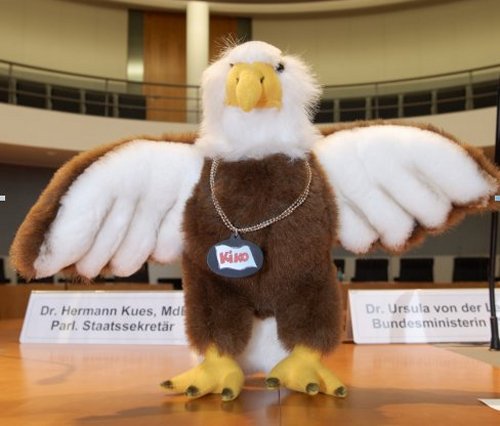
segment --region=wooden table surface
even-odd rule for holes
[[[236,401],[223,404],[217,395],[187,402],[184,396],[167,396],[157,384],[194,364],[188,349],[180,346],[18,344],[21,320],[1,320],[0,325],[0,425],[11,426],[52,425],[56,426],[83,425],[173,425],[177,426],[278,425],[500,425],[500,413],[480,403],[477,398],[500,398],[500,370],[488,364],[431,345],[365,345],[343,344],[326,362],[348,386],[349,396],[343,400],[319,395],[314,397],[285,391],[267,391],[263,386],[262,377],[248,378],[244,391]]]

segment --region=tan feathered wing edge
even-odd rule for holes
[[[77,155],[56,171],[52,179],[28,213],[16,234],[10,250],[10,260],[17,272],[28,280],[35,278],[36,273],[34,267],[34,263],[38,255],[46,234],[58,211],[61,198],[68,190],[74,181],[93,163],[106,154],[126,144],[139,139],[161,142],[166,141],[184,143],[193,143],[196,138],[196,134],[170,134],[159,137],[141,136],[125,139],[112,143],[104,145]],[[66,274],[76,276],[73,266],[65,270]]]
[[[376,125],[391,125],[412,127],[433,132],[446,138],[451,142],[459,145],[470,156],[480,169],[497,181],[497,195],[500,190],[500,169],[493,164],[485,155],[482,149],[465,144],[455,136],[433,125],[408,121],[374,120],[368,121],[360,121],[348,123],[341,123],[322,127],[320,130],[323,136],[328,136],[340,131],[373,126]],[[426,228],[417,222],[410,237],[406,240],[405,244],[395,249],[386,246],[379,240],[372,245],[368,252],[381,249],[393,254],[400,254],[413,248],[421,244],[427,235],[438,235],[448,230],[462,221],[466,215],[482,213],[489,211],[500,210],[500,202],[495,202],[493,195],[488,200],[480,199],[466,204],[454,205],[445,223],[436,228]]]

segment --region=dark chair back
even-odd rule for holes
[[[345,272],[345,260],[343,259],[334,259],[334,261],[333,262],[337,270],[337,278],[339,281],[343,281],[344,280]]]
[[[5,275],[4,263],[4,259],[2,258],[0,258],[0,284],[5,284],[10,283],[10,279],[8,279]]]
[[[399,277],[395,278],[395,281],[416,282],[434,282],[434,258],[401,258],[400,261],[400,270]]]
[[[452,282],[471,281],[488,281],[488,273],[489,259],[486,257],[454,257],[453,275]]]
[[[138,271],[131,275],[127,277],[117,277],[116,276],[115,281],[121,282],[140,283],[149,283],[149,270],[148,265],[146,262]]]
[[[174,290],[183,290],[182,279],[180,278],[170,278],[160,277],[162,278],[158,278],[158,284],[172,284]]]
[[[388,259],[376,258],[371,259],[356,259],[355,264],[355,275],[350,281],[388,281]]]

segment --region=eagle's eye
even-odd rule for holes
[[[232,63],[229,64],[231,68],[235,65]]]
[[[285,69],[284,64],[280,62],[279,64],[278,62],[278,64],[275,69],[276,69],[276,71],[281,73]]]

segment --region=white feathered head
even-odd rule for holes
[[[207,157],[219,157],[229,161],[253,158],[259,159],[272,154],[283,153],[293,158],[303,157],[320,135],[311,122],[313,110],[320,95],[320,88],[308,66],[294,56],[285,55],[277,48],[264,42],[252,41],[227,49],[218,60],[209,66],[202,75],[202,87],[203,118],[200,135],[197,144],[204,152]]]

